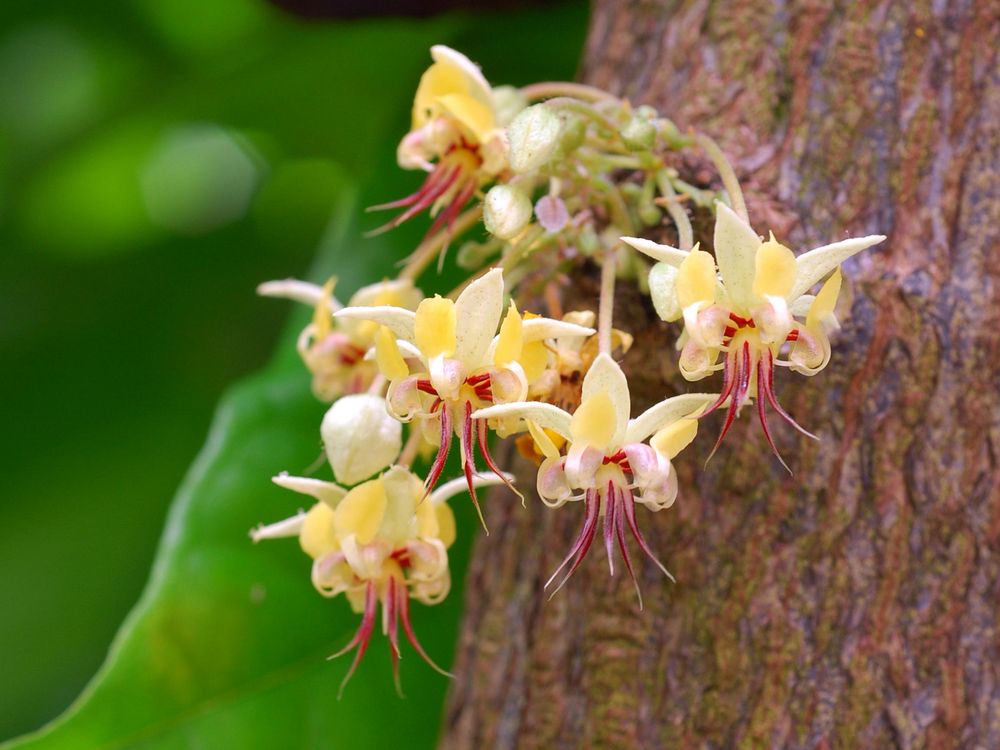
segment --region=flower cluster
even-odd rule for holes
[[[546,584],[556,593],[578,569],[601,532],[611,576],[620,558],[642,604],[631,543],[669,579],[674,579],[642,533],[637,504],[654,513],[670,509],[679,495],[675,458],[696,439],[700,421],[720,408],[727,411],[711,458],[743,407],[755,401],[765,441],[777,456],[767,406],[810,438],[777,401],[775,365],[807,375],[819,373],[830,361],[843,262],[885,239],[880,235],[843,240],[798,254],[771,236],[765,240],[752,229],[736,174],[716,144],[700,133],[682,133],[661,114],[576,83],[541,83],[519,89],[490,86],[476,66],[459,52],[437,45],[414,98],[412,127],[397,149],[400,166],[429,173],[420,188],[407,198],[377,208],[403,209],[383,230],[426,211],[433,217],[428,233],[396,278],[362,288],[343,306],[333,297],[334,281],[321,286],[294,280],[267,282],[258,291],[311,305],[314,317],[297,341],[318,398],[332,403],[319,428],[334,481],[280,474],[274,482],[316,500],[309,510],[252,531],[254,541],[295,535],[312,562],[312,583],[321,596],[345,598],[362,619],[356,634],[340,653],[355,651],[347,682],[368,646],[380,613],[398,681],[400,630],[415,650],[439,672],[414,635],[409,600],[433,606],[451,589],[448,550],[458,531],[448,500],[466,491],[486,528],[477,489],[503,484],[527,502],[491,450],[491,433],[500,439],[516,436],[519,452],[536,463],[535,494],[548,508],[580,507],[580,533]],[[618,360],[631,358],[632,334],[612,327],[615,287],[621,279],[647,291],[661,319],[680,323],[678,371],[691,381],[722,373],[718,391],[671,395],[633,418],[628,378]],[[481,221],[488,239],[465,241],[456,260],[471,276],[452,294],[425,296],[413,283],[453,239]],[[674,153],[698,147],[717,168],[720,187],[683,180]],[[589,274],[586,263],[601,268],[596,309],[570,310],[584,296],[566,281]],[[710,253],[696,243],[691,216],[715,216]],[[640,237],[646,228],[675,233],[677,248]],[[542,301],[547,316],[518,309],[524,301]],[[443,482],[457,440],[458,475]]]

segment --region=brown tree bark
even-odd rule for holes
[[[721,421],[709,420],[697,442],[677,461],[682,493],[673,509],[656,514],[637,510],[651,543],[679,580],[672,586],[649,564],[640,565],[646,610],[638,613],[628,578],[609,579],[607,564],[597,549],[558,596],[548,601],[541,588],[578,532],[583,510],[574,504],[553,512],[530,498],[526,509],[499,494],[487,507],[491,535],[478,540],[466,587],[466,610],[442,743],[443,748],[561,748],[601,747],[1000,748],[1000,382],[1000,29],[996,2],[744,2],[596,0],[582,78],[714,135],[737,164],[757,231],[772,229],[798,251],[846,236],[882,232],[890,239],[845,267],[850,283],[830,367],[812,379],[785,373],[777,385],[782,403],[822,440],[817,444],[778,426],[777,442],[796,474],[790,478],[769,454],[758,424],[745,413],[707,469],[701,466]],[[642,404],[693,388],[676,374],[673,328],[657,321],[645,299],[625,288],[620,293],[615,320],[639,336],[622,363]],[[593,305],[597,289],[581,270],[581,294]],[[694,157],[680,167],[694,180],[706,169]],[[532,468],[521,466],[521,486],[533,487]]]

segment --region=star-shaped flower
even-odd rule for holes
[[[480,419],[517,418],[525,420],[546,458],[538,470],[537,489],[541,499],[553,508],[572,500],[586,502],[582,531],[565,559],[545,585],[549,587],[563,568],[572,563],[556,592],[580,566],[596,535],[599,517],[604,516],[603,534],[609,566],[614,574],[614,542],[639,592],[624,536],[626,524],[641,549],[667,576],[673,578],[652,552],[638,528],[635,512],[636,502],[655,512],[670,507],[677,496],[677,482],[671,459],[695,438],[698,413],[717,399],[717,394],[686,394],[663,400],[634,419],[630,419],[631,400],[627,380],[619,365],[607,354],[598,355],[583,380],[581,405],[571,414],[553,404],[538,402],[511,403],[484,408],[472,415]],[[567,441],[565,455],[556,448],[543,430],[552,430]]]
[[[402,199],[374,207],[372,210],[400,208],[405,210],[376,232],[395,227],[426,209],[437,216],[428,234],[450,225],[478,188],[495,177],[507,164],[506,141],[494,92],[476,65],[460,53],[444,45],[436,45],[431,48],[433,64],[424,72],[417,90],[413,106],[411,131],[402,139],[397,152],[398,162],[404,169],[422,169],[430,173],[418,191]]]
[[[313,559],[312,584],[325,597],[345,595],[354,611],[362,615],[361,625],[352,640],[335,657],[356,649],[355,658],[341,686],[342,690],[364,656],[375,626],[378,606],[382,607],[382,628],[390,643],[394,673],[398,686],[399,624],[412,646],[431,667],[447,675],[425,652],[412,629],[409,612],[410,598],[432,606],[445,598],[451,586],[447,550],[455,540],[455,521],[447,500],[467,488],[464,479],[449,481],[427,496],[423,481],[406,468],[394,466],[380,476],[347,490],[332,482],[283,474],[274,478],[275,484],[310,496],[318,500],[308,511],[251,531],[253,541],[297,536],[303,551]],[[499,484],[505,477],[475,478],[476,487]]]
[[[717,216],[714,235],[715,257],[697,247],[687,252],[639,238],[623,237],[623,241],[660,262],[650,273],[650,290],[658,313],[665,321],[684,320],[679,367],[686,379],[699,380],[722,368],[724,383],[717,401],[703,413],[710,413],[730,399],[728,413],[714,450],[718,447],[743,405],[756,396],[759,419],[770,447],[781,461],[767,423],[765,401],[784,419],[810,437],[777,402],[773,387],[773,367],[780,364],[810,376],[824,368],[830,359],[829,333],[837,327],[834,309],[841,282],[839,264],[857,253],[886,239],[882,234],[854,238],[819,247],[798,256],[771,236],[765,241],[727,205],[716,202]],[[814,297],[808,292],[826,276],[826,281]]]

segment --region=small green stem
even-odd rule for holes
[[[598,88],[582,84],[569,82],[540,82],[520,88],[520,94],[530,101],[560,97],[572,97],[591,101],[616,100],[614,96]]]
[[[598,318],[598,340],[599,352],[610,355],[612,347],[612,335],[614,296],[617,267],[617,256],[618,248],[616,244],[606,253],[602,263]]]
[[[718,170],[725,189],[729,196],[733,209],[743,220],[749,224],[749,219],[741,187],[731,164],[717,143],[707,135],[698,134],[696,138],[699,144],[712,161]]]
[[[693,229],[686,212],[678,199],[677,194],[671,183],[669,175],[666,170],[661,170],[655,175],[659,189],[666,201],[666,209],[678,230],[679,250],[690,250],[693,245]]]
[[[482,207],[478,204],[458,217],[450,227],[446,227],[435,234],[424,239],[406,260],[405,264],[398,275],[399,279],[416,280],[449,241],[454,237],[460,236],[480,220],[482,213]]]

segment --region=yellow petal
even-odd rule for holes
[[[434,63],[422,75],[415,97],[412,115],[412,129],[415,130],[421,127],[437,113],[437,101],[440,97],[456,93],[464,93],[467,89],[466,77],[460,69],[453,65],[446,63]]]
[[[417,307],[414,324],[415,345],[428,360],[438,356],[452,357],[456,346],[456,318],[455,305],[452,300],[437,296],[423,300]]]
[[[656,433],[650,440],[650,445],[658,452],[672,459],[693,441],[698,429],[698,421],[695,419],[683,418],[665,427]]]
[[[559,447],[566,442],[562,437],[553,431],[547,429],[543,429],[531,420],[525,420],[528,429],[537,451],[540,455],[546,458],[557,458],[560,454],[556,441],[559,440]]]
[[[418,536],[424,539],[439,539],[447,548],[453,543],[456,537],[456,523],[452,510],[446,502],[437,502],[424,498],[416,507],[417,532]],[[421,484],[420,490],[424,489]]]
[[[331,305],[331,300],[333,293],[337,281],[337,277],[331,277],[323,286],[322,298],[315,308],[313,316],[314,332],[314,336],[316,340],[321,340],[327,336],[332,330],[332,317],[333,311]]]
[[[301,547],[306,554],[315,559],[327,553],[339,549],[339,544],[335,534],[334,519],[334,511],[323,502],[315,504],[306,515],[299,538]]]
[[[607,449],[614,435],[616,427],[616,413],[615,406],[610,396],[605,392],[597,392],[584,401],[573,415],[570,429],[573,443],[579,446],[583,445],[590,446],[603,450]]]
[[[474,138],[477,143],[483,143],[496,128],[496,121],[493,111],[483,103],[465,94],[454,93],[445,95],[438,98],[438,103]]]
[[[680,265],[676,282],[677,295],[681,310],[697,302],[714,302],[716,286],[716,269],[714,260],[710,253],[699,250],[693,250]]]
[[[764,242],[758,249],[755,260],[755,273],[752,293],[758,297],[769,295],[780,297],[784,297],[788,294],[795,282],[797,266],[794,254],[790,249],[776,241],[772,233],[768,241]]]
[[[826,318],[833,313],[841,287],[842,277],[839,267],[823,285],[814,300],[807,314],[806,326],[811,329],[815,329]]]
[[[535,383],[542,375],[548,366],[550,351],[542,341],[534,341],[528,343],[523,346],[519,361],[524,371],[526,380],[530,384]]]
[[[375,342],[375,351],[376,361],[381,373],[391,381],[403,379],[409,375],[409,369],[401,353],[393,333],[384,326],[380,326]]]
[[[356,535],[357,542],[362,545],[371,542],[379,528],[386,510],[387,500],[382,480],[378,478],[364,483],[352,489],[334,511],[334,526],[339,539],[351,534]]]
[[[522,320],[513,301],[511,301],[506,315],[500,327],[497,344],[494,351],[493,363],[499,366],[519,360],[523,347]]]

